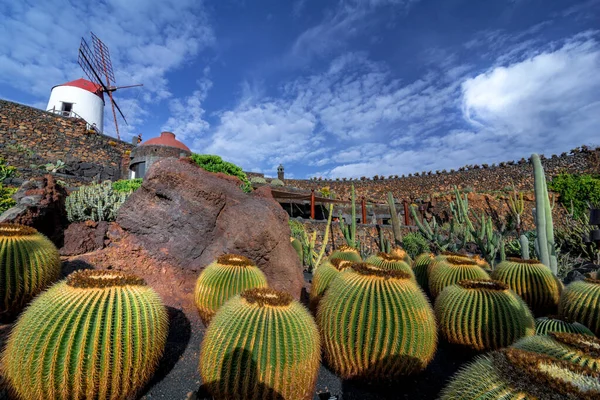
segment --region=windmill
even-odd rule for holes
[[[107,94],[111,104],[114,120],[117,138],[120,139],[118,123],[116,111],[117,110],[127,125],[125,116],[114,99],[113,94],[116,90],[121,89],[142,86],[144,84],[137,84],[125,86],[116,86],[116,83],[109,51],[107,46],[91,31],[91,37],[92,47],[90,47],[83,36],[79,48],[78,63],[91,82],[99,86],[99,90]]]

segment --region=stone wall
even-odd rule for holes
[[[85,183],[95,179],[102,180],[107,179],[114,180],[128,178],[128,169],[129,153],[135,146],[108,136],[96,133],[87,133],[85,120],[69,118],[49,113],[42,110],[0,99],[0,157],[5,158],[8,163],[18,168],[22,179],[26,179],[40,175],[36,166],[63,161],[67,166],[59,172],[72,177],[73,181]]]

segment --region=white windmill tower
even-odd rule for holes
[[[115,79],[109,52],[107,47],[92,31],[91,35],[93,47],[93,51],[88,45],[84,38],[82,38],[79,50],[78,62],[89,79],[79,79],[52,87],[51,93],[47,108],[48,111],[69,117],[82,118],[93,128],[100,132],[103,131],[104,108],[105,104],[104,93],[107,93],[112,108],[117,138],[120,137],[115,107],[127,125],[126,118],[112,96],[117,89],[144,86],[140,84],[125,86],[115,86]]]

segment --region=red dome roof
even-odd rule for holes
[[[102,86],[82,78],[76,80],[65,83],[61,85],[56,86],[68,86],[77,87],[88,91],[97,95],[102,98],[103,97]]]
[[[161,134],[159,137],[153,138],[141,144],[141,146],[148,145],[158,145],[165,146],[174,147],[190,152],[192,151],[183,143],[175,139],[175,134],[168,132],[161,132]]]

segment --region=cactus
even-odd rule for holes
[[[509,209],[515,219],[515,227],[517,232],[517,236],[521,234],[521,229],[522,223],[521,216],[524,211],[524,200],[522,192],[517,193],[513,185],[511,196],[510,194],[509,199]]]
[[[390,256],[391,256],[398,259],[402,259],[403,261],[409,265],[412,265],[413,261],[407,252],[403,249],[399,247],[395,247],[389,252]]]
[[[351,188],[351,216],[352,220],[350,228],[346,225],[341,214],[339,220],[340,224],[340,228],[346,242],[347,246],[354,248],[359,248],[359,244],[356,235],[356,199],[354,186],[352,183]]]
[[[508,346],[523,337],[533,335],[535,331],[535,322],[531,313],[522,299],[501,282],[487,279],[482,280],[463,280],[454,285],[448,286],[440,293],[435,302],[435,312],[442,335],[451,343],[467,346],[475,350],[492,350]]]
[[[59,278],[61,262],[59,254],[55,246],[50,240],[33,228],[22,225],[12,224],[0,224],[0,318],[10,317],[21,311],[22,307],[47,286]]]
[[[260,177],[256,176],[251,178],[250,178],[249,182],[253,184],[266,184],[267,182],[265,178],[264,177]]]
[[[110,181],[105,182],[88,186],[81,186],[78,190],[73,192],[66,198],[65,205],[68,220],[71,222],[91,220],[96,221],[113,221],[116,219],[118,210],[132,192],[120,192],[114,190]]]
[[[226,254],[217,258],[217,260],[206,267],[199,276],[196,283],[194,294],[195,303],[204,324],[208,325],[216,312],[227,300],[235,295],[240,293],[246,289],[267,287],[267,279],[263,272],[250,260],[244,256],[232,254]]]
[[[500,263],[492,273],[492,278],[504,282],[519,295],[523,298],[536,316],[541,316],[556,312],[562,288],[562,283],[553,275],[549,269],[537,260],[524,260],[516,258],[511,258]]]
[[[486,271],[486,272],[491,273],[492,271],[492,269],[490,265],[486,260],[482,258],[478,255],[473,255],[475,256],[470,257],[478,266]]]
[[[532,154],[531,159],[534,171],[534,182],[536,207],[534,212],[537,236],[536,241],[536,250],[540,257],[542,264],[547,265],[556,277],[558,271],[556,250],[555,245],[552,215],[552,211],[548,194],[546,180],[542,164],[540,158],[537,154]]]
[[[529,241],[526,235],[522,234],[519,239],[521,248],[521,258],[524,260],[529,260],[530,256],[529,251]]]
[[[600,336],[600,279],[587,278],[582,281],[575,281],[568,285],[561,296],[559,306],[559,313],[560,317],[581,323],[590,329],[596,336]]]
[[[349,267],[354,262],[340,259],[334,259],[330,260],[327,260],[320,265],[316,270],[313,277],[309,298],[310,309],[316,311],[319,302],[332,281],[339,273]]]
[[[328,364],[342,379],[357,378],[376,380],[386,380],[423,370],[433,358],[437,347],[437,328],[432,308],[421,290],[406,272],[395,270],[385,270],[366,263],[355,263],[335,277],[320,303],[317,315],[317,319]]]
[[[200,374],[209,392],[217,399],[239,399],[305,400],[312,399],[320,362],[320,343],[318,330],[313,319],[307,310],[287,293],[265,288],[256,288],[245,291],[226,302],[215,316],[205,335],[201,346],[200,363]]]
[[[384,253],[378,253],[378,254],[369,256],[365,261],[367,263],[378,267],[387,270],[400,270],[405,272],[410,275],[412,280],[416,283],[416,278],[410,264],[405,261],[404,262],[404,258]]]
[[[583,325],[577,322],[568,322],[561,319],[557,316],[548,316],[546,317],[541,317],[536,319],[536,335],[546,335],[552,332],[572,333],[589,335],[594,336],[593,332]]]
[[[2,361],[3,372],[12,388],[20,399],[121,399],[134,398],[153,374],[164,350],[168,331],[168,314],[160,298],[141,278],[116,271],[82,270],[73,273],[36,298],[19,319],[10,335]]]
[[[302,264],[304,259],[303,247],[302,243],[297,239],[293,237],[290,237],[290,241],[292,246],[296,252],[301,262]]]
[[[392,248],[392,247],[391,243],[389,239],[385,238],[383,229],[382,229],[380,225],[377,225],[376,228],[378,232],[379,238],[377,242],[380,252],[385,253],[390,253]]]
[[[483,269],[478,266],[476,262],[466,257],[461,257],[451,256],[444,259],[437,259],[431,264],[428,272],[429,286],[429,291],[433,299],[436,298],[445,287],[458,283],[460,281],[468,279],[489,279],[489,275]]]
[[[525,338],[515,343],[512,347],[515,348],[549,356],[558,359],[574,363],[584,367],[590,368],[597,372],[600,371],[600,339],[584,334],[560,332],[552,332],[547,335],[538,335]]]
[[[340,259],[355,262],[361,262],[362,260],[359,252],[356,248],[344,245],[339,247],[328,257],[330,261],[331,260],[336,259]]]
[[[284,182],[282,180],[275,178],[270,181],[270,185],[273,186],[281,187],[285,186]]]
[[[432,253],[425,253],[416,257],[412,266],[417,282],[424,291],[428,291],[428,271],[430,264],[434,261],[435,257]]]
[[[600,373],[591,369],[547,356],[513,348],[508,348],[477,357],[470,363],[453,376],[448,385],[442,390],[440,400],[447,400],[461,399],[465,400],[536,399],[552,400],[571,399],[595,399],[600,398]]]
[[[394,236],[394,243],[397,247],[402,243],[402,239],[401,226],[397,211],[396,212],[395,201],[392,192],[388,192],[387,199],[388,204],[390,211],[391,222]]]

